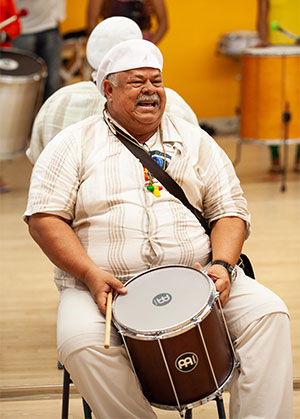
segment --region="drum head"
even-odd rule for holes
[[[43,60],[34,54],[26,51],[14,49],[0,49],[0,75],[7,76],[27,76],[40,73],[42,70],[43,64]]]
[[[300,54],[300,46],[290,45],[275,45],[273,46],[264,47],[258,48],[247,48],[243,50],[243,55],[262,56],[299,56]]]
[[[115,321],[120,328],[128,329],[136,333],[145,333],[166,332],[177,329],[190,322],[191,319],[198,316],[207,306],[208,302],[215,293],[215,287],[211,279],[203,272],[193,268],[180,265],[170,265],[152,269],[138,275],[128,281],[126,285],[128,292],[126,295],[118,295],[114,301],[113,306],[113,316]]]

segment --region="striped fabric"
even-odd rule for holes
[[[184,205],[163,189],[160,197],[156,197],[150,192],[146,190],[142,165],[109,130],[101,116],[93,116],[64,130],[46,147],[34,167],[25,218],[37,212],[58,215],[72,222],[72,226],[86,251],[98,266],[110,272],[124,282],[136,274],[152,267],[168,264],[179,264],[192,265],[198,260],[204,267],[210,260],[210,241],[198,221]],[[206,132],[182,120],[164,115],[162,122],[163,136],[166,146],[173,149],[172,157],[167,171],[182,187],[191,203],[199,208],[210,222],[226,216],[237,216],[245,220],[249,225],[249,216],[240,185],[230,161],[224,152]],[[55,280],[59,289],[66,287],[82,288],[82,283],[61,270],[55,269]]]

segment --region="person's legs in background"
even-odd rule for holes
[[[37,34],[38,38],[36,53],[45,60],[47,67],[48,71],[48,75],[45,86],[44,97],[44,101],[50,96],[57,90],[61,87],[60,70],[61,64],[61,60],[62,38],[58,28],[55,28],[50,30],[44,31]]]
[[[280,164],[279,146],[270,146],[271,158],[271,163],[270,172],[273,173],[280,173],[282,172],[282,168]]]
[[[296,157],[295,161],[294,170],[295,172],[300,173],[300,143],[297,147]]]
[[[31,52],[36,53],[36,43],[37,41],[36,34],[24,34],[22,35],[21,35],[13,41],[13,48],[21,49],[26,50]]]
[[[281,173],[283,169],[282,168],[280,163],[280,159],[279,146],[270,146],[269,149],[270,149],[271,157],[271,163],[270,172],[273,173]],[[300,145],[297,146],[295,161],[294,166],[294,170],[296,173],[300,173]]]
[[[24,34],[17,38],[13,43],[13,47],[16,48],[26,50],[34,53],[43,59],[47,66],[48,75],[46,79],[43,102],[53,93],[60,88],[61,84],[60,76],[61,56],[62,40],[58,27],[50,30],[40,32],[32,34]]]

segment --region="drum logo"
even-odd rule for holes
[[[176,359],[175,364],[176,368],[181,372],[190,372],[195,369],[198,364],[198,356],[194,353],[190,352],[192,353],[185,353],[181,355]]]
[[[15,60],[8,58],[1,58],[0,61],[0,69],[2,70],[11,71],[15,70],[19,67],[19,63]]]
[[[171,302],[172,298],[171,294],[167,293],[161,293],[157,295],[152,299],[152,303],[156,306],[162,306],[166,305]]]

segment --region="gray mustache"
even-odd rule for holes
[[[149,101],[157,103],[159,106],[161,102],[161,100],[158,94],[157,93],[153,93],[155,94],[149,95],[141,94],[137,99],[137,103],[145,101]]]

